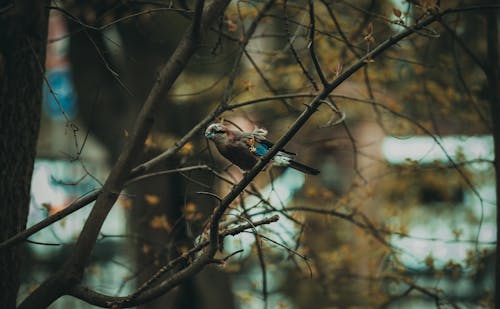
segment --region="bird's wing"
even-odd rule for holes
[[[274,143],[266,139],[256,139],[259,143],[265,146],[269,149],[274,146]],[[282,149],[279,150],[289,155],[295,156],[296,154],[297,153],[290,152],[286,150]]]
[[[274,143],[266,139],[263,134],[256,134],[253,132],[249,133],[245,132],[246,133],[240,133],[240,137],[241,141],[247,145],[251,152],[258,156],[263,156],[268,152],[270,148],[274,146]],[[286,154],[291,156],[295,156],[296,154],[292,152],[287,151],[283,149],[279,150]]]

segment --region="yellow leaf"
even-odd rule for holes
[[[179,150],[179,153],[182,155],[192,155],[194,152],[194,147],[192,143],[188,142]]]
[[[194,203],[190,202],[191,203],[186,204],[184,208],[184,211],[187,212],[195,212],[197,211],[197,207]]]
[[[148,136],[144,144],[146,147],[151,148],[155,147],[155,142],[154,144],[153,140],[151,136]]]
[[[187,253],[189,251],[189,247],[188,247],[184,245],[182,246],[180,246],[177,250],[181,255],[182,253],[182,255]]]
[[[155,216],[151,219],[150,224],[151,227],[155,229],[163,229],[168,232],[170,232],[172,228],[172,227],[168,221],[166,215],[162,214],[164,215],[159,216]]]
[[[131,199],[127,198],[122,198],[124,199],[120,199],[119,204],[123,209],[127,209],[127,210],[132,208],[133,204]]]
[[[311,187],[307,188],[307,189],[305,193],[306,196],[312,198],[312,197],[316,197],[318,193],[316,188],[312,187]]]
[[[183,211],[185,219],[189,221],[194,221],[201,220],[202,218],[202,214],[197,211],[197,206],[193,203],[190,202],[184,206]]]
[[[153,205],[157,205],[160,201],[159,197],[156,195],[150,194],[146,194],[145,193],[144,198],[148,204]]]
[[[254,86],[253,83],[249,80],[247,80],[243,82],[243,86],[246,91],[250,91],[253,88],[255,88],[255,84]]]

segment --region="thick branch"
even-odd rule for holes
[[[195,12],[193,22],[192,33],[194,38],[198,38],[200,36],[202,23],[202,16],[204,4],[204,0],[197,0],[195,8]]]

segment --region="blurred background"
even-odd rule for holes
[[[463,308],[492,306],[496,236],[496,199],[492,132],[488,98],[491,87],[477,59],[486,59],[485,15],[466,13],[450,15],[398,44],[343,83],[286,147],[297,154],[299,160],[322,171],[318,177],[280,168],[268,168],[258,176],[249,190],[260,193],[241,195],[223,221],[226,225],[241,217],[260,219],[279,212],[280,221],[225,240],[225,255],[242,249],[221,267],[208,267],[174,291],[140,308],[424,308],[451,304]],[[169,58],[190,21],[191,1],[54,1],[50,16],[43,115],[32,184],[29,226],[66,207],[71,201],[99,189],[117,158],[162,64]],[[219,121],[230,121],[248,132],[259,126],[268,130],[270,141],[279,139],[313,96],[319,83],[310,55],[310,25],[307,1],[277,1],[262,17],[240,60],[242,40],[266,1],[232,1],[224,16],[208,35],[157,113],[154,128],[144,147],[144,161],[167,149],[217,106],[228,93],[232,105],[278,95],[288,96],[246,105],[224,113]],[[128,295],[170,260],[192,248],[217,202],[197,192],[208,191],[223,197],[243,175],[237,167],[230,165],[200,133],[175,156],[158,170],[208,164],[216,173],[202,169],[150,178],[128,186],[106,220],[83,283],[109,295]],[[314,1],[316,18],[315,49],[327,79],[331,80],[379,43],[423,18],[436,1]],[[46,245],[26,244],[21,298],[25,297],[66,259],[92,206],[88,206],[29,238]],[[62,297],[51,308],[88,308],[92,306],[71,297]],[[441,8],[474,5],[482,1],[440,1]],[[227,86],[235,71],[234,87]]]

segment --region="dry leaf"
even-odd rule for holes
[[[131,199],[127,198],[124,198],[119,200],[119,204],[123,209],[127,209],[128,210],[132,208],[133,204]]]
[[[316,197],[318,193],[316,188],[312,187],[309,187],[307,188],[305,193],[306,197],[313,198],[311,197]]]
[[[190,248],[187,246],[184,245],[177,248],[178,253],[182,254],[180,255],[186,254],[189,250]]]
[[[194,152],[194,147],[192,143],[188,142],[179,150],[179,153],[184,156],[188,155],[192,155]]]
[[[243,86],[246,91],[250,91],[253,88],[255,88],[255,85],[251,82],[253,81],[247,80],[243,82]]]
[[[150,205],[155,205],[159,204],[160,200],[160,199],[157,195],[149,194],[145,194],[144,197],[145,201]]]
[[[193,203],[190,202],[184,206],[183,211],[185,219],[189,221],[194,221],[201,220],[202,218],[202,214],[197,211],[197,206]]]
[[[196,212],[197,210],[197,206],[193,203],[191,202],[187,204],[184,207],[184,211],[187,212]]]
[[[156,146],[151,136],[148,136],[144,143],[145,147],[152,148],[154,148]]]
[[[402,14],[402,13],[399,9],[395,8],[392,8],[393,13],[396,17],[400,18]]]
[[[162,214],[164,215],[159,216],[155,216],[151,219],[150,224],[151,227],[155,229],[163,229],[168,232],[170,232],[172,228],[172,227],[168,221],[166,215]]]

